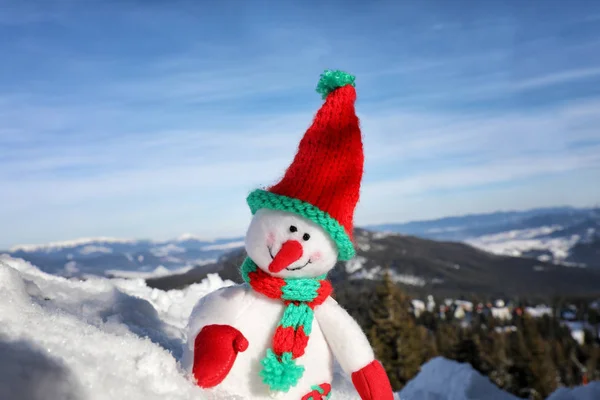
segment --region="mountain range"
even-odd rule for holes
[[[451,217],[427,221],[367,226],[355,231],[358,257],[332,271],[331,279],[337,282],[371,281],[379,277],[386,266],[390,267],[395,280],[412,291],[461,292],[509,292],[520,293],[530,289],[543,294],[572,292],[578,290],[590,292],[600,287],[597,275],[600,270],[600,209],[562,207]],[[160,241],[104,238],[84,239],[40,245],[28,245],[16,246],[4,253],[27,260],[46,272],[69,277],[84,277],[88,275],[103,275],[111,277],[142,277],[161,286],[157,278],[162,277],[162,284],[180,286],[181,282],[190,283],[212,271],[232,280],[239,280],[237,269],[243,257],[243,237],[209,240],[187,234],[172,240]]]
[[[600,208],[554,207],[556,208],[541,208],[524,211],[498,212],[486,214],[478,214],[396,224],[388,224],[365,226],[365,228],[374,231],[398,233],[436,240],[463,242],[486,251],[502,255],[530,257],[543,261],[594,267],[600,267]]]
[[[213,262],[226,252],[243,246],[243,238],[236,238],[209,240],[186,234],[175,239],[163,241],[104,238],[79,239],[71,241],[58,242],[40,245],[24,245],[16,246],[5,252],[13,257],[21,258],[37,266],[45,272],[63,276],[74,277],[89,275],[101,275],[125,277],[142,277],[157,276],[190,269],[197,265]]]
[[[437,241],[393,233],[374,232],[356,228],[355,237],[358,255],[352,260],[340,263],[330,272],[329,277],[335,287],[339,288],[351,285],[368,286],[380,279],[384,271],[388,270],[393,280],[411,294],[422,296],[433,293],[440,295],[457,296],[474,294],[484,296],[521,296],[545,298],[564,295],[587,295],[594,296],[600,294],[600,269],[572,266],[541,261],[532,258],[497,255],[484,251],[463,243]],[[222,256],[217,262],[204,265],[182,273],[147,279],[148,286],[166,290],[184,287],[203,280],[209,273],[216,273],[224,279],[241,282],[239,268],[245,256],[244,249],[238,249]]]

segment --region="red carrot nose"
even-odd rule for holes
[[[289,240],[284,242],[281,248],[274,258],[270,264],[268,268],[270,272],[277,273],[288,267],[293,263],[300,259],[303,254],[303,250],[302,246],[298,241],[294,240]]]

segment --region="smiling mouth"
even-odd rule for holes
[[[297,271],[302,269],[306,267],[307,265],[312,263],[310,259],[302,266],[297,267],[293,268],[289,268],[291,267],[285,268],[285,269],[289,271]],[[272,260],[274,259],[274,256],[273,256],[271,247],[267,246],[267,248],[269,252],[269,254]]]

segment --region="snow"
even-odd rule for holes
[[[374,233],[373,234],[373,239],[377,240],[386,238],[392,236],[400,236],[396,233],[390,232],[376,232]]]
[[[75,274],[79,272],[79,268],[77,268],[77,263],[74,261],[70,261],[64,264],[64,273],[68,274],[66,275],[71,275]]]
[[[526,307],[524,311],[533,317],[541,317],[545,315],[552,316],[553,314],[553,309],[550,307],[542,305],[537,305],[539,306],[531,307]]]
[[[496,387],[488,378],[483,376],[473,369],[469,364],[448,360],[441,357],[437,357],[422,365],[421,370],[418,375],[405,386],[399,393],[399,400],[519,400],[521,399]],[[567,388],[560,388],[546,400],[596,400],[600,398],[600,382],[591,382],[590,384],[571,389]]]
[[[201,250],[205,251],[220,250],[226,250],[239,248],[244,247],[244,241],[233,241],[235,242],[230,242],[228,243],[211,245],[202,247]]]
[[[494,328],[495,332],[500,333],[516,332],[517,331],[517,327],[512,325],[510,326],[504,326],[500,327],[498,326]]]
[[[505,320],[509,320],[512,319],[512,315],[510,309],[507,307],[492,307],[491,310],[492,316],[497,319]]]
[[[221,287],[233,284],[212,273],[203,281],[181,290],[162,291],[148,287],[142,279],[109,279],[95,276],[83,281],[46,274],[25,261],[2,255],[0,261],[0,399],[91,400],[125,399],[132,400],[171,400],[206,399],[201,392],[184,374],[179,362],[186,324],[193,307],[201,297]],[[515,400],[514,396],[500,390],[468,365],[436,357],[422,366],[421,372],[395,398],[403,400]],[[559,390],[548,400],[586,400],[600,398],[600,383],[593,383],[585,387]],[[359,400],[349,378],[336,366],[332,400]]]
[[[166,257],[172,254],[176,254],[185,253],[186,249],[171,243],[166,245],[150,249],[150,251],[154,256],[159,257]]]
[[[398,283],[402,283],[406,285],[422,287],[426,285],[426,280],[420,277],[408,274],[400,274],[393,270],[390,270],[390,276],[393,282]],[[381,278],[383,274],[383,270],[380,266],[376,266],[369,270],[364,268],[359,270],[355,273],[350,276],[350,279],[354,280],[359,279],[376,280]]]
[[[91,245],[101,243],[135,243],[137,240],[107,237],[98,237],[94,238],[81,238],[72,240],[52,242],[44,244],[30,244],[16,245],[9,249],[10,252],[18,252],[16,251],[31,252],[42,251],[49,252],[63,249],[76,247],[82,245]]]
[[[463,309],[467,312],[472,312],[473,310],[473,303],[469,301],[461,300],[456,300],[455,299],[454,304]]]
[[[572,246],[576,244],[580,239],[580,235],[574,235],[564,238],[559,238],[547,237],[552,233],[561,229],[561,226],[556,225],[530,229],[515,230],[488,235],[484,235],[476,238],[468,239],[465,242],[473,246],[495,254],[513,256],[521,256],[523,253],[534,250],[551,252],[555,260],[560,261],[566,259]],[[540,261],[550,260],[546,254],[545,258],[541,256]]]
[[[417,276],[406,274],[401,274],[394,272],[396,271],[391,271],[391,278],[393,282],[398,283],[402,283],[406,285],[422,287],[426,285],[426,281],[422,278]]]
[[[87,255],[97,253],[104,253],[106,254],[111,253],[114,251],[112,249],[105,246],[91,245],[86,245],[81,250],[80,248],[79,253],[83,255]]]
[[[382,270],[380,266],[376,266],[370,270],[366,269],[362,269],[350,276],[350,279],[362,279],[375,280],[380,278],[381,276]]]
[[[352,259],[346,262],[345,269],[348,274],[352,274],[362,269],[367,261],[365,257],[359,256],[357,256]]]
[[[561,321],[561,324],[568,327],[574,340],[578,342],[581,345],[583,345],[585,341],[585,331],[587,331],[593,335],[596,329],[593,325],[586,321]],[[599,331],[598,336],[600,340],[600,333]],[[598,328],[600,332],[600,325]]]
[[[592,382],[587,385],[578,387],[572,389],[566,388],[560,388],[555,392],[549,396],[547,400],[596,400],[600,398],[600,382]]]
[[[517,400],[518,398],[498,388],[487,378],[479,374],[468,364],[464,364],[438,357],[429,361],[422,366],[420,373],[399,392],[400,400]]]
[[[181,344],[186,340],[184,332],[192,308],[201,297],[232,282],[221,280],[218,275],[211,274],[204,281],[181,290],[163,291],[147,287],[142,279],[125,280],[94,277],[81,281],[46,274],[25,261],[2,255],[0,259],[0,369],[0,399],[91,400],[125,399],[132,400],[184,400],[205,398],[201,392],[184,374],[178,362],[181,355]],[[334,381],[334,398],[338,400],[359,400],[350,379],[337,368]]]
[[[426,307],[425,308],[425,304],[422,300],[414,299],[411,302],[414,312],[415,316],[417,317],[422,313],[425,311]]]
[[[128,279],[146,279],[153,278],[162,277],[174,274],[182,274],[187,272],[194,268],[194,266],[187,266],[175,269],[168,269],[161,265],[157,267],[152,271],[147,272],[139,271],[131,271],[113,270],[109,270],[105,271],[105,275],[112,277]]]
[[[185,241],[194,240],[205,242],[210,242],[211,240],[204,237],[203,237],[189,233],[184,233],[175,240],[181,242]]]

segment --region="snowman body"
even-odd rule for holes
[[[272,344],[273,335],[286,307],[283,301],[269,298],[255,291],[247,283],[220,289],[202,298],[194,308],[188,322],[188,342],[184,349],[183,363],[186,370],[191,373],[193,365],[194,339],[204,326],[216,324],[230,326],[240,331],[248,341],[248,348],[237,356],[229,373],[221,383],[206,392],[217,399],[226,398],[221,396],[238,396],[245,399],[300,399],[314,390],[314,385],[331,384],[333,373],[333,357],[317,318],[313,318],[312,329],[304,354],[297,362],[304,367],[305,371],[298,383],[287,392],[274,392],[263,382],[260,373],[262,367],[261,361]],[[335,245],[319,225],[292,213],[281,211],[262,209],[254,216],[246,234],[245,245],[248,254],[264,271],[282,250],[283,244],[291,240],[302,244],[302,254],[280,271],[268,273],[280,278],[313,277],[326,272],[334,266],[338,255]]]
[[[206,390],[206,397],[216,399],[290,399],[298,400],[313,391],[313,386],[332,382],[333,373],[333,356],[316,318],[313,322],[312,331],[304,355],[297,361],[305,367],[305,371],[298,383],[287,392],[273,393],[263,381],[259,373],[262,367],[261,360],[270,346],[273,334],[284,310],[283,303],[266,297],[252,290],[249,285],[243,284],[220,289],[202,298],[193,310],[189,324],[189,339],[184,351],[183,365],[186,370],[191,374],[194,348],[194,339],[201,328],[209,324],[224,324],[236,327],[247,339],[249,344],[246,351],[239,353],[227,377],[217,387]]]
[[[258,189],[250,193],[246,200],[253,216],[245,238],[245,248],[248,256],[241,268],[241,275],[246,284],[220,289],[200,299],[190,317],[182,364],[192,379],[202,388],[209,399],[247,399],[320,400],[329,398],[333,373],[333,357],[350,377],[362,400],[393,400],[392,389],[382,365],[374,357],[373,351],[361,327],[331,296],[331,284],[326,278],[328,272],[340,261],[350,260],[355,254],[352,238],[354,209],[358,201],[364,161],[361,131],[354,107],[355,98],[354,77],[342,71],[327,70],[321,76],[317,89],[325,101],[300,143],[294,160],[280,181],[266,190]]]

